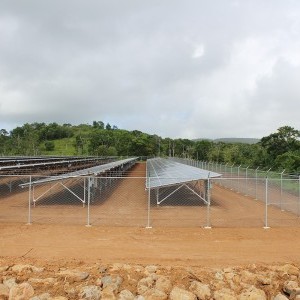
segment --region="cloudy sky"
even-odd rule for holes
[[[288,125],[300,130],[300,1],[295,0],[105,0],[0,0],[0,128],[10,130],[27,122],[50,122],[78,124],[83,123],[92,124],[93,120],[102,121],[129,130],[137,130],[166,137],[177,138],[262,137],[274,132],[281,126]]]

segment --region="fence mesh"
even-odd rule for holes
[[[193,181],[166,187],[156,188],[146,191],[145,164],[139,163],[133,170],[126,173],[124,178],[112,175],[103,177],[92,176],[86,177],[77,177],[45,183],[35,184],[35,180],[44,178],[26,175],[20,176],[0,176],[0,222],[71,224],[98,226],[170,227],[269,227],[300,226],[300,178],[293,178],[280,174],[240,167],[191,161],[190,165],[201,168],[209,166],[212,171],[222,173],[222,177],[211,180],[210,184],[206,186],[204,181]]]

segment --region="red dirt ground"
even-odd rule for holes
[[[17,197],[7,198],[0,200],[0,256],[4,259],[37,259],[43,261],[58,261],[65,260],[82,261],[89,263],[100,261],[107,263],[112,263],[116,262],[167,265],[214,267],[244,265],[251,263],[300,263],[300,236],[299,219],[293,215],[270,207],[270,229],[263,229],[264,223],[264,204],[258,201],[235,193],[215,185],[212,194],[211,220],[212,229],[202,228],[206,223],[206,207],[196,209],[192,207],[153,207],[151,214],[151,224],[153,228],[146,228],[147,202],[147,194],[144,188],[144,179],[137,179],[133,181],[129,178],[120,182],[117,189],[110,195],[103,205],[92,207],[91,221],[92,227],[85,227],[85,213],[77,226],[72,222],[80,216],[65,217],[70,212],[70,208],[65,208],[61,205],[47,208],[41,208],[38,212],[33,211],[33,225],[26,225],[26,216],[20,214],[21,208],[27,209],[28,191],[19,193]],[[144,164],[138,164],[132,172],[131,176],[144,176]],[[113,209],[111,215],[108,207],[114,202],[118,210]],[[20,217],[17,222],[11,219],[9,214]],[[67,219],[68,224],[64,224],[63,219]],[[134,209],[139,202],[139,209]],[[131,219],[136,221],[127,223]]]

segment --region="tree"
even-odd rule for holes
[[[45,147],[46,151],[53,151],[55,149],[55,145],[53,141],[46,141],[45,143]]]
[[[101,121],[93,121],[93,128],[100,129],[104,129],[104,123]]]
[[[291,152],[287,152],[283,154],[278,156],[275,161],[275,167],[278,169],[284,169],[285,171],[286,172],[291,173],[295,173],[299,174],[300,172],[300,151],[297,153]]]
[[[273,133],[268,136],[261,138],[261,145],[267,152],[269,156],[270,163],[274,163],[274,162],[278,156],[288,152],[293,152],[299,150],[300,146],[299,138],[300,136],[300,131],[293,128],[289,126],[283,126],[278,129],[276,133]]]
[[[213,146],[213,144],[211,141],[207,140],[201,140],[195,142],[194,151],[194,158],[201,161],[205,161],[209,159],[209,153]]]

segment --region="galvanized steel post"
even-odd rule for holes
[[[283,175],[285,171],[285,169],[281,172],[280,177],[281,181],[280,186],[280,209],[283,210],[282,206],[282,202],[283,198],[282,200],[283,192]]]
[[[265,183],[265,226],[262,228],[266,229],[271,228],[268,225],[268,176],[266,176]]]
[[[300,217],[300,176],[299,174],[299,178],[298,181],[299,179],[298,184],[298,217]]]
[[[151,198],[151,187],[150,189],[151,185],[151,179],[149,175],[148,176],[148,201],[147,216],[147,224],[146,228],[148,229],[153,227],[150,226],[150,212],[151,204],[150,206]]]
[[[207,229],[211,229],[210,218],[210,177],[209,177],[210,175],[209,174],[207,180],[205,180],[206,187],[205,188],[206,193],[205,197],[207,202],[207,220],[205,228]]]
[[[91,227],[90,222],[90,193],[91,183],[91,179],[92,178],[88,177],[88,196],[87,203],[88,201],[87,214],[87,222],[86,227]]]
[[[32,177],[30,174],[29,181],[29,194],[28,209],[28,220],[27,225],[31,225],[31,199],[32,183]]]
[[[258,171],[259,167],[257,167],[255,171],[256,182],[255,187],[255,198],[257,201],[257,192],[258,178]]]

